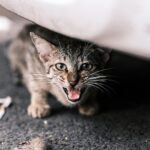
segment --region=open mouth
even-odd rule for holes
[[[63,86],[63,89],[67,96],[69,101],[74,102],[75,102],[79,101],[83,92],[83,88],[81,91],[81,89],[71,88],[73,87],[64,88]]]

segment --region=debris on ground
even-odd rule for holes
[[[44,125],[48,125],[48,121],[46,120],[43,121]]]
[[[7,107],[10,106],[11,102],[12,104],[12,98],[9,96],[5,97],[7,98],[0,98],[0,118],[1,120],[4,115]]]
[[[46,145],[45,141],[41,138],[40,137],[36,137],[36,138],[31,139],[33,140],[23,142],[20,144],[19,144],[18,148],[13,149],[15,150],[45,150],[46,149]]]

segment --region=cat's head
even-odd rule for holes
[[[109,52],[103,50],[97,46],[77,40],[68,38],[69,39],[64,41],[66,42],[61,42],[61,38],[58,43],[58,45],[55,45],[39,36],[33,33],[30,33],[31,37],[32,40],[37,50],[40,59],[43,63],[45,67],[48,79],[55,84],[60,87],[66,97],[67,100],[72,104],[76,104],[80,102],[83,98],[84,95],[90,87],[96,88],[100,88],[99,83],[104,81],[104,76],[101,75],[101,71],[104,67],[109,58]]]

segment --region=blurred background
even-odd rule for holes
[[[21,29],[24,25],[30,23],[30,22],[26,20],[21,17],[18,16],[13,13],[12,13],[4,8],[0,6],[0,43],[3,43],[10,40],[17,35],[17,34]]]

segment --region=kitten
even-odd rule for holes
[[[75,39],[64,36],[46,29],[37,25],[29,25],[24,28],[20,33],[17,38],[13,41],[10,47],[8,55],[11,63],[11,67],[14,72],[17,76],[21,77],[22,81],[25,85],[29,91],[31,95],[31,103],[28,108],[28,114],[35,118],[39,118],[44,117],[50,114],[51,108],[47,101],[47,93],[49,92],[54,95],[57,99],[59,101],[66,106],[77,106],[80,113],[88,116],[93,115],[98,112],[99,106],[96,100],[97,99],[98,89],[101,83],[105,82],[105,77],[101,75],[101,71],[104,67],[110,56],[108,51],[105,51],[97,46],[92,44]]]

